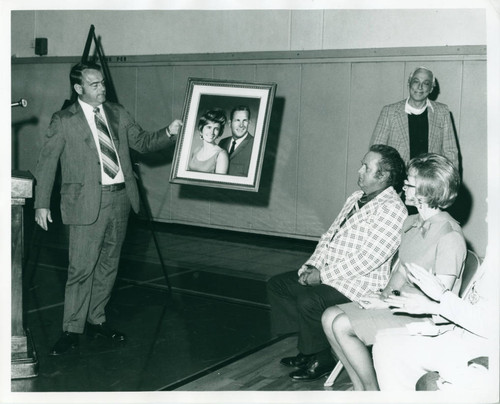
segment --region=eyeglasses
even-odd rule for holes
[[[408,190],[410,188],[416,188],[416,186],[411,184],[407,181],[406,180],[404,181],[403,190],[407,191],[405,190]]]

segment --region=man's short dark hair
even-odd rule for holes
[[[372,152],[378,153],[381,157],[378,163],[378,169],[379,175],[386,172],[390,174],[386,185],[391,186],[398,192],[400,192],[402,188],[404,180],[406,176],[405,164],[397,150],[390,146],[379,144],[374,144],[368,149]]]
[[[79,63],[72,67],[72,68],[70,72],[70,79],[71,89],[76,84],[82,85],[83,79],[83,71],[88,69],[97,70],[101,72],[102,72],[102,70],[101,66],[96,63],[92,62],[87,62],[85,63]]]
[[[235,112],[240,111],[246,111],[248,114],[248,120],[250,120],[251,114],[250,109],[248,106],[244,105],[240,105],[236,107],[231,111],[230,118],[232,121]]]

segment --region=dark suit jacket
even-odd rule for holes
[[[228,175],[241,176],[247,176],[249,168],[253,146],[254,138],[250,133],[242,142],[234,151],[229,157],[229,164]],[[229,153],[229,149],[231,144],[232,137],[228,137],[220,140],[219,146],[224,149]]]
[[[76,102],[68,108],[57,112],[53,115],[40,152],[35,174],[36,181],[35,196],[35,208],[49,208],[51,195],[57,166],[60,160],[62,177],[61,192],[61,209],[62,219],[65,224],[85,225],[93,223],[98,217],[101,198],[101,170],[98,152],[92,133],[80,104]],[[165,148],[171,141],[163,129],[156,132],[145,132],[121,105],[107,102],[103,106],[111,135],[116,146],[125,180],[126,190],[134,211],[139,211],[139,197],[137,185],[132,168],[129,147],[141,153]]]

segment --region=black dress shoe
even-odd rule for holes
[[[293,357],[287,357],[283,358],[280,360],[280,364],[281,364],[288,367],[293,367],[302,368],[306,366],[315,354],[305,355],[301,353],[300,352],[297,356]]]
[[[118,341],[120,342],[125,341],[126,338],[124,334],[116,330],[109,328],[106,323],[94,324],[87,323],[86,333],[89,337],[94,338],[98,338],[100,337],[112,340],[113,341]]]
[[[49,353],[49,355],[53,356],[57,356],[66,354],[71,352],[77,349],[79,345],[79,334],[65,331],[53,347]]]
[[[291,379],[295,381],[312,381],[317,380],[324,376],[328,375],[333,369],[336,363],[328,360],[327,363],[321,363],[321,360],[315,359],[310,361],[306,367],[299,370],[293,372],[288,375]]]

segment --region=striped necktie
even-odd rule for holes
[[[102,116],[98,107],[97,107],[92,111],[96,114],[94,115],[96,127],[98,131],[99,144],[100,146],[104,171],[109,177],[114,178],[119,171],[118,160],[117,155],[110,136],[108,128]]]

